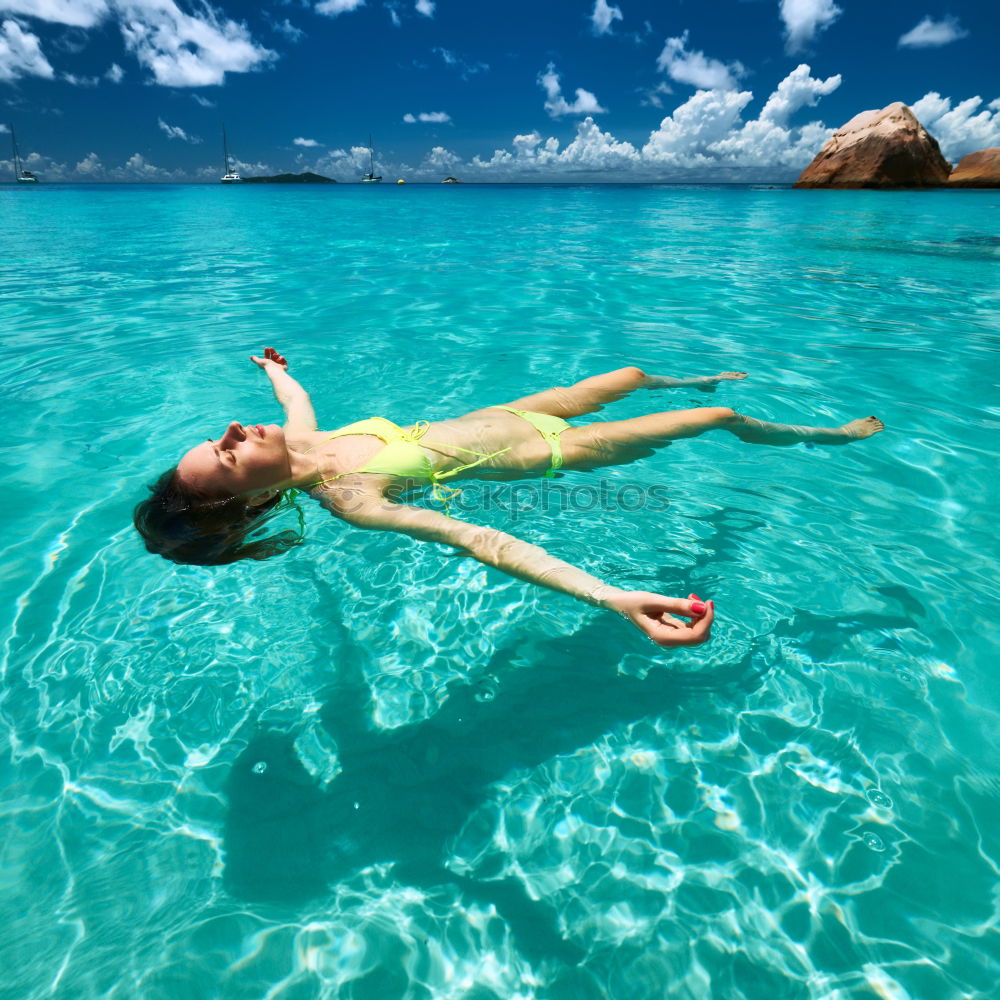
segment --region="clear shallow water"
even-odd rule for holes
[[[992,997],[1000,976],[1000,697],[997,682],[998,193],[831,193],[719,188],[391,188],[378,189],[64,188],[0,191],[0,304],[8,361],[3,377],[7,530],[0,568],[3,996],[86,998],[747,998]],[[228,419],[275,420],[280,411],[247,355],[273,343],[286,352],[330,428],[371,413],[431,420],[629,363],[672,375],[746,369],[752,377],[708,395],[684,390],[636,396],[600,416],[718,403],[769,419],[832,424],[876,412],[888,432],[848,449],[751,448],[722,433],[672,447],[627,469],[565,476],[535,495],[468,485],[456,514],[511,531],[620,585],[714,597],[721,618],[712,644],[687,652],[659,652],[619,619],[408,540],[347,529],[306,504],[308,543],[277,561],[215,570],[175,566],[144,554],[129,514],[151,476]]]

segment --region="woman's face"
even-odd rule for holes
[[[182,483],[197,492],[209,496],[235,496],[264,490],[289,480],[291,473],[289,457],[282,428],[277,425],[244,425],[232,421],[220,438],[208,440],[189,450],[177,465],[177,476]]]

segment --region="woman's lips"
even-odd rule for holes
[[[259,424],[254,427],[262,439],[266,437],[265,430],[262,425]]]

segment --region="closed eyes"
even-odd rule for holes
[[[235,465],[237,462],[235,453],[233,451],[221,452],[212,439],[206,439],[207,443],[211,444],[216,455],[221,462],[223,459],[223,455],[227,456],[225,460],[231,465]]]

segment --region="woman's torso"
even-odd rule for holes
[[[429,423],[412,444],[426,456],[435,476],[448,479],[489,478],[513,479],[543,473],[548,467],[552,452],[536,429],[518,416],[496,408],[487,408],[462,417]],[[348,477],[356,483],[359,474],[373,481],[369,484],[384,489],[403,481],[420,482],[412,477],[379,473],[361,473],[367,465],[385,465],[377,459],[387,447],[385,442],[372,433],[354,433],[333,437],[334,431],[321,431],[311,435],[307,448],[317,457],[321,474],[337,477],[324,485],[331,486]],[[402,430],[412,433],[416,425],[401,425]],[[461,469],[484,457],[490,456],[469,469]]]

